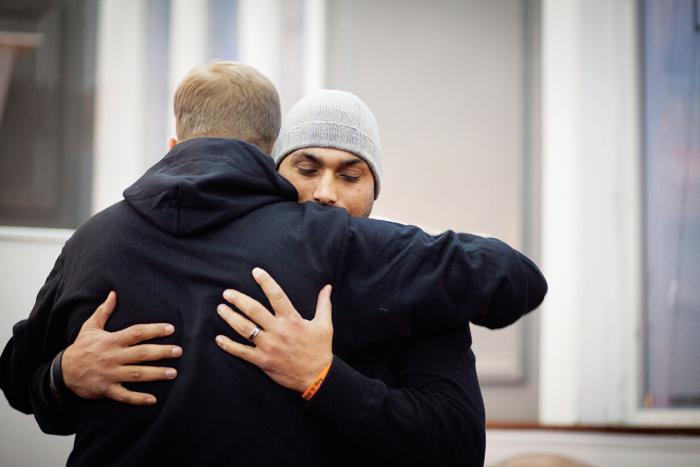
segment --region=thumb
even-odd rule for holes
[[[116,307],[117,297],[116,293],[111,290],[106,299],[95,311],[86,324],[90,321],[91,327],[103,330],[107,322]]]
[[[331,298],[332,286],[329,284],[321,289],[318,296],[314,320],[329,326],[332,328],[332,307]]]

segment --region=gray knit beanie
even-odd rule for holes
[[[299,149],[313,147],[334,148],[352,153],[361,158],[367,163],[373,173],[376,199],[380,191],[382,171],[382,162],[378,126],[374,115],[365,103],[352,93],[336,90],[322,90],[301,100],[295,104],[283,120],[279,136],[273,149],[272,154],[277,167],[287,155]]]

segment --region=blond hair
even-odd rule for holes
[[[174,98],[174,109],[177,138],[181,141],[203,136],[239,139],[256,145],[269,153],[278,135],[281,122],[281,113],[278,94],[272,82],[252,67],[231,61],[213,61],[207,65],[196,68],[189,72],[178,86]]]

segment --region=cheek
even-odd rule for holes
[[[352,216],[361,217],[365,217],[369,215],[372,207],[374,198],[373,187],[362,185],[348,189],[342,199],[341,207],[345,207]]]
[[[302,177],[297,177],[293,180],[289,180],[296,189],[298,193],[298,202],[304,202],[313,200],[313,184],[309,180]]]

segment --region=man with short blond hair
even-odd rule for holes
[[[124,192],[125,200],[99,213],[80,227],[66,244],[28,319],[17,324],[0,361],[0,384],[12,406],[30,413],[46,392],[66,395],[53,370],[61,367],[61,353],[84,329],[83,323],[110,289],[119,292],[120,310],[106,323],[110,338],[124,344],[123,358],[139,358],[131,343],[142,341],[144,333],[130,326],[140,322],[172,323],[172,328],[151,331],[164,339],[152,344],[185,351],[175,365],[178,375],[175,380],[145,385],[141,382],[163,378],[143,378],[143,366],[126,367],[122,376],[134,391],[149,390],[159,403],[147,408],[133,408],[110,400],[80,401],[71,418],[37,417],[43,429],[56,433],[78,432],[68,465],[332,465],[337,455],[324,444],[328,430],[308,416],[299,394],[329,362],[317,362],[292,384],[281,386],[244,360],[234,359],[216,347],[214,337],[230,333],[227,324],[213,313],[224,289],[231,287],[259,301],[265,300],[249,272],[261,266],[278,280],[301,313],[294,324],[301,336],[316,325],[311,319],[317,291],[323,287],[322,300],[329,301],[328,284],[334,284],[334,316],[339,319],[333,353],[322,358],[333,358],[332,372],[343,368],[340,360],[380,342],[447,331],[473,322],[494,327],[507,325],[541,302],[547,285],[534,264],[498,240],[448,232],[435,238],[414,227],[348,216],[348,212],[315,203],[298,204],[298,191],[277,173],[272,159],[251,142],[212,137],[196,137],[177,143],[167,155]],[[256,341],[262,348],[273,334],[271,325],[234,342]],[[241,97],[240,106],[255,105]],[[355,405],[344,405],[340,410],[354,410]],[[342,379],[334,390],[343,393]],[[305,167],[295,167],[303,177]],[[37,389],[30,399],[29,387]]]
[[[174,113],[176,121],[176,134],[179,142],[202,136],[228,138],[246,141],[259,147],[266,153],[270,153],[279,132],[281,120],[279,98],[274,84],[254,68],[233,61],[215,61],[204,66],[198,67],[189,72],[178,86],[174,98]]]

